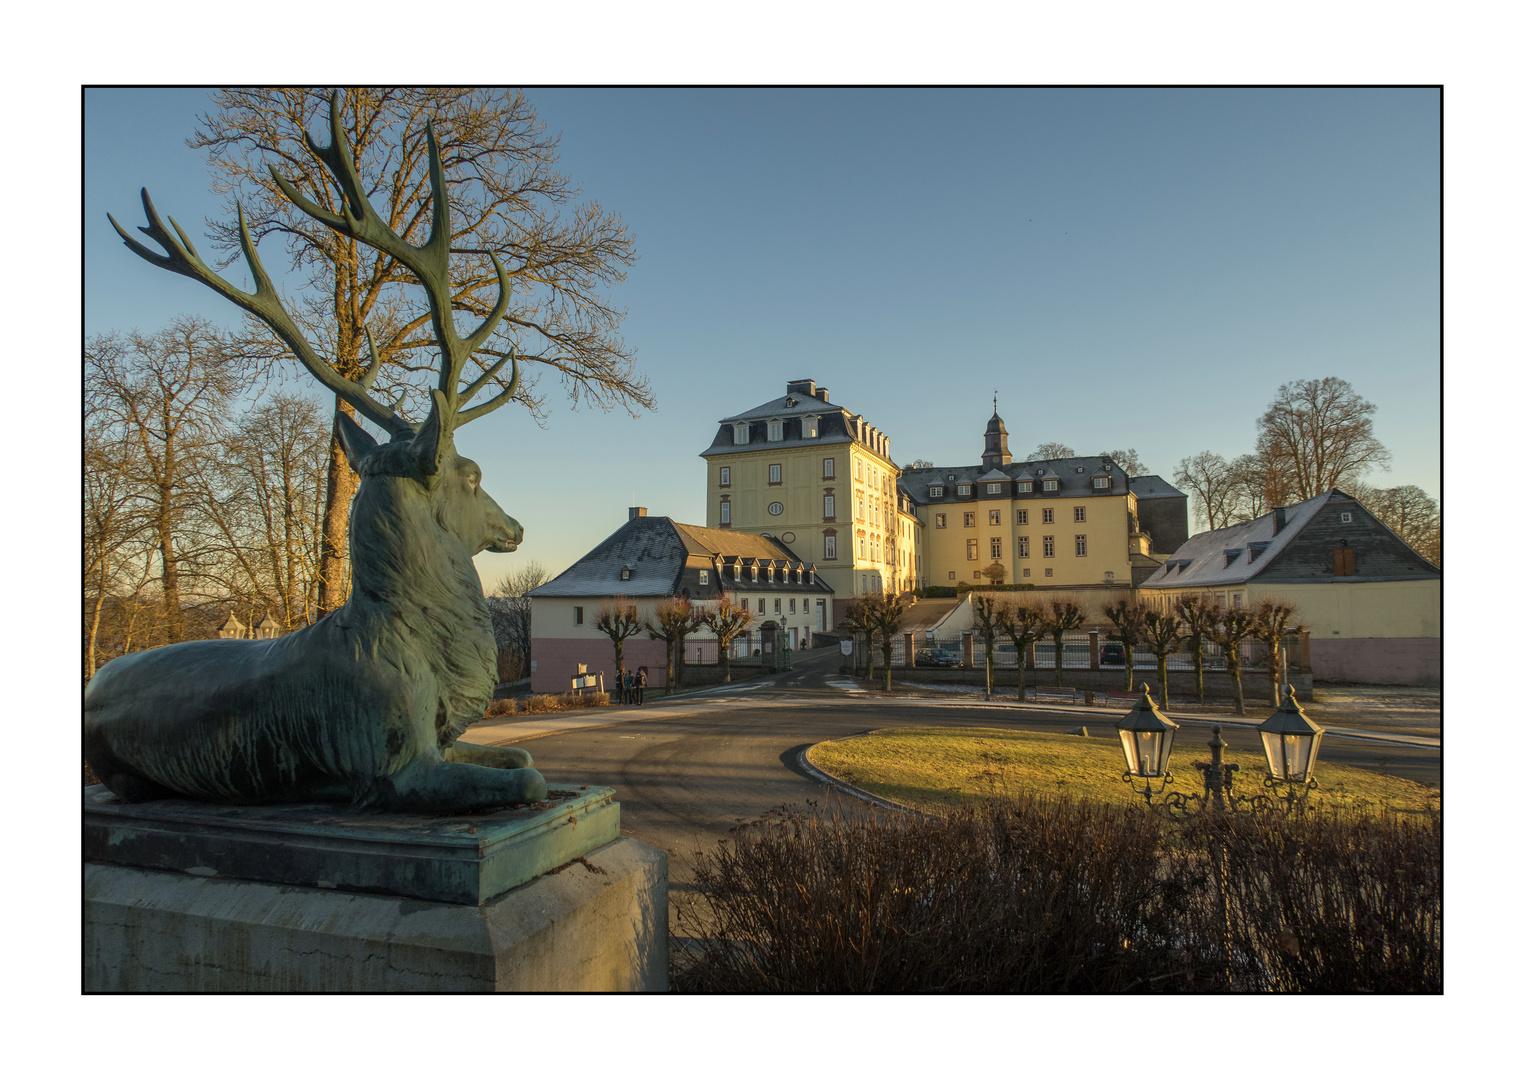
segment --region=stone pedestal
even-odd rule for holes
[[[546,805],[487,814],[437,818],[406,814],[357,815],[333,806],[223,807],[176,800],[128,805],[100,786],[85,789],[84,987],[91,991],[292,990],[313,991],[659,990],[667,988],[667,855],[619,835],[619,806],[608,787],[556,792]]]

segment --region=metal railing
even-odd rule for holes
[[[916,667],[961,667],[966,660],[962,635],[933,635],[922,632],[894,636],[891,649],[891,665],[907,667],[906,638],[911,638]],[[1124,657],[1120,643],[1108,641],[1104,632],[1095,634],[1095,656],[1091,632],[1064,634],[1062,664],[1063,670],[1123,670]],[[1054,671],[1056,650],[1050,637],[1029,646],[1029,670]],[[1241,670],[1246,673],[1266,671],[1267,648],[1259,642],[1246,642],[1241,648]],[[993,655],[993,668],[1015,670],[1019,664],[1019,653],[1009,641],[997,640]],[[1203,669],[1207,672],[1227,671],[1223,649],[1210,643],[1203,643]],[[1176,650],[1166,656],[1166,671],[1193,671],[1195,662],[1188,651]],[[1133,651],[1133,668],[1138,672],[1156,671],[1155,652],[1141,646]],[[982,669],[985,663],[985,646],[977,636],[970,642],[970,666]],[[1296,641],[1292,638],[1287,648],[1289,671],[1300,671]],[[874,662],[882,664],[882,642],[876,635]],[[858,636],[859,649],[863,647],[863,635]]]

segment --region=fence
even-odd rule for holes
[[[906,650],[908,640],[917,667],[955,667],[966,662],[963,635],[946,633],[940,637],[922,631],[896,635],[892,641],[891,666],[908,666]],[[1104,631],[1066,633],[1063,638],[1062,668],[1066,670],[1123,669],[1125,662],[1121,644],[1107,641]],[[1027,669],[1052,671],[1055,666],[1055,647],[1051,637],[1028,646]],[[1261,642],[1247,642],[1241,648],[1241,671],[1264,673],[1269,652]],[[996,641],[992,667],[1014,670],[1019,666],[1018,650],[1008,641]],[[1225,654],[1219,646],[1203,642],[1203,670],[1209,672],[1226,672]],[[1133,670],[1152,672],[1157,669],[1156,653],[1141,647],[1133,650]],[[1176,650],[1166,656],[1166,671],[1194,671],[1192,654]],[[970,666],[983,669],[985,662],[985,645],[976,635],[970,642]],[[1301,672],[1296,637],[1289,639],[1286,651],[1289,672]],[[882,659],[882,641],[875,639],[875,661]],[[859,650],[863,645],[863,635],[858,635]]]

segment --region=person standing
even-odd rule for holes
[[[626,704],[627,684],[626,668],[618,667],[615,681],[617,690],[617,702],[620,706]]]
[[[636,680],[636,692],[637,698],[636,703],[639,705],[644,705],[644,693],[648,680],[647,666],[643,665],[639,668]]]

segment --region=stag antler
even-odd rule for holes
[[[508,310],[511,288],[507,272],[497,254],[489,251],[500,289],[496,304],[478,328],[463,339],[458,335],[453,318],[453,297],[449,273],[450,235],[448,194],[442,161],[431,120],[426,125],[430,185],[433,204],[430,235],[421,247],[407,242],[383,221],[365,194],[342,123],[340,97],[337,90],[331,95],[329,112],[331,141],[325,148],[304,131],[308,147],[328,169],[342,189],[341,213],[334,214],[304,196],[271,166],[271,177],[285,196],[302,211],[337,232],[367,245],[396,260],[413,273],[426,290],[435,334],[442,355],[439,388],[452,416],[443,418],[447,431],[486,414],[512,398],[519,386],[519,362],[511,349],[463,391],[457,386],[468,358],[487,341]],[[508,387],[494,398],[462,413],[461,407],[511,360],[514,374]]]
[[[376,373],[374,348],[371,366],[358,384],[340,374],[305,338],[283,306],[257,254],[241,204],[238,208],[240,244],[256,286],[252,294],[230,284],[202,261],[189,238],[172,217],[168,220],[176,235],[172,236],[164,227],[145,187],[140,193],[149,225],[138,229],[159,244],[167,254],[161,256],[136,240],[108,214],[108,219],[130,249],[149,263],[204,283],[268,325],[317,379],[342,399],[350,403],[361,415],[393,434],[412,431],[412,426],[393,409],[371,397],[368,391]]]
[[[426,126],[433,211],[430,236],[423,246],[411,245],[385,224],[366,197],[341,120],[340,94],[335,90],[330,99],[331,144],[323,148],[304,131],[307,144],[342,188],[341,214],[332,213],[306,197],[271,167],[271,177],[285,196],[304,213],[341,234],[371,246],[409,269],[426,289],[434,331],[442,356],[439,387],[445,410],[439,419],[446,433],[501,406],[515,395],[521,378],[517,357],[511,349],[462,391],[457,387],[468,358],[485,343],[507,312],[512,287],[498,254],[489,252],[501,289],[497,302],[482,324],[463,340],[455,329],[449,273],[450,238],[448,197],[440,153],[431,121]],[[139,229],[162,246],[167,254],[161,256],[132,238],[108,213],[108,218],[131,251],[153,264],[202,282],[267,324],[319,381],[365,417],[394,435],[416,430],[395,411],[402,399],[389,406],[369,395],[381,363],[367,327],[365,333],[371,359],[358,382],[344,377],[307,341],[283,306],[259,259],[240,204],[238,208],[240,244],[256,285],[253,294],[240,290],[212,271],[201,259],[184,231],[170,218],[176,237],[163,227],[145,188],[141,194],[149,225]],[[507,387],[494,398],[462,412],[463,406],[511,361],[514,373]]]

